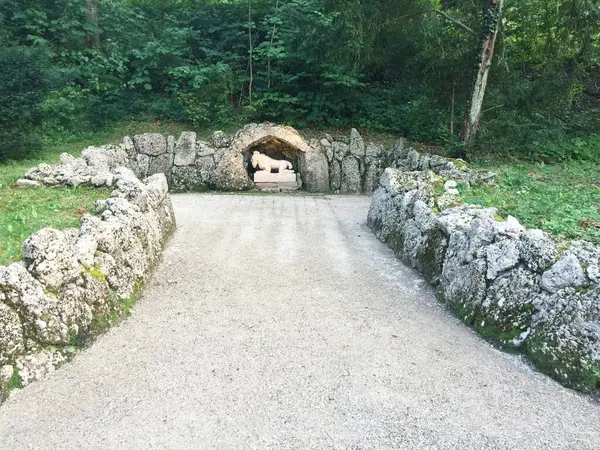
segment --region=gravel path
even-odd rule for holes
[[[173,197],[180,228],[165,253],[164,259],[130,319],[104,336],[55,375],[16,393],[0,409],[0,448],[97,449],[482,449],[600,449],[600,404],[566,390],[513,357],[493,349],[445,311],[419,277],[394,259],[392,252],[376,240],[365,224],[369,198],[349,197],[184,195]]]

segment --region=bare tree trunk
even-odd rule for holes
[[[489,7],[485,15],[484,24],[486,28],[483,40],[483,48],[481,58],[471,101],[468,106],[461,130],[461,138],[466,144],[471,144],[477,133],[481,116],[481,111],[485,94],[489,72],[492,63],[495,44],[501,21],[501,17],[504,0],[489,0]]]
[[[248,0],[248,15],[249,19],[248,26],[249,48],[249,69],[250,77],[248,89],[249,105],[252,106],[252,99],[253,77],[253,53],[252,30],[252,1]]]
[[[98,27],[98,0],[86,0],[86,5],[88,12],[88,20],[90,24],[96,28]],[[100,36],[96,31],[90,36],[89,34],[86,40],[88,46],[94,48],[100,48]]]

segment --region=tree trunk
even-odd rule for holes
[[[252,4],[251,0],[248,0],[248,16],[249,20],[248,25],[249,50],[249,73],[250,77],[249,81],[248,90],[249,105],[252,106],[252,100],[253,78],[253,53],[252,30]]]
[[[98,28],[98,0],[86,0],[86,4],[88,12],[88,21],[94,28]],[[86,40],[89,47],[96,48],[100,48],[100,36],[96,31],[92,34],[87,36]]]
[[[489,72],[492,63],[495,44],[501,21],[501,17],[504,0],[489,0],[489,7],[485,15],[484,23],[485,33],[482,43],[483,47],[472,98],[468,106],[461,130],[461,138],[464,143],[471,144],[477,133],[481,116],[481,111],[485,94]]]

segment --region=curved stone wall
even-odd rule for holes
[[[78,343],[111,323],[112,318],[120,313],[148,278],[152,268],[160,258],[165,242],[176,226],[165,175],[156,174],[141,182],[130,169],[118,165],[126,160],[123,148],[111,146],[103,149],[93,148],[84,151],[82,159],[63,154],[59,166],[42,165],[30,171],[30,177],[49,184],[113,186],[114,190],[107,200],[97,202],[96,214],[83,216],[80,229],[58,230],[47,228],[34,233],[23,243],[23,261],[0,267],[0,387],[8,385],[25,385],[45,375],[73,354]]]
[[[396,167],[408,170],[430,170],[442,174],[458,174],[463,177],[491,177],[471,170],[464,163],[437,156],[421,155],[409,148],[405,148],[403,139],[399,141],[391,148],[365,142],[357,130],[353,129],[348,137],[336,138],[326,134],[322,139],[305,140],[294,128],[267,124],[249,124],[230,137],[221,131],[214,132],[210,141],[200,141],[195,132],[183,132],[179,138],[157,134],[145,134],[124,138],[123,144],[89,148],[84,151],[82,162],[68,155],[63,155],[60,166],[43,164],[27,173],[21,184],[37,182],[49,185],[73,183],[79,185],[110,186],[110,170],[119,165],[125,165],[131,168],[140,179],[159,173],[165,173],[172,191],[199,191],[211,189],[227,191],[236,191],[254,188],[247,166],[250,150],[262,144],[294,150],[297,156],[297,167],[293,168],[300,174],[303,187],[309,192],[329,192],[343,194],[372,194],[384,167]]]
[[[437,287],[440,299],[446,302],[462,321],[502,348],[525,353],[537,368],[568,386],[587,392],[600,392],[600,249],[585,241],[559,243],[542,230],[525,230],[514,217],[499,219],[496,209],[462,204],[454,191],[457,181],[466,181],[447,173],[442,177],[430,171],[403,171],[387,168],[381,178],[369,212],[368,223],[379,239],[387,243],[403,260],[422,273],[429,282]],[[410,168],[419,168],[411,162]]]

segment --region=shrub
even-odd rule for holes
[[[18,46],[0,47],[0,59],[3,63],[0,73],[0,160],[23,158],[41,149],[41,140],[35,135],[34,127],[39,124],[42,117],[41,106],[45,97],[56,79],[52,70],[48,53],[42,48],[30,48]]]

